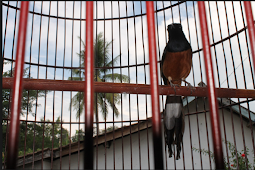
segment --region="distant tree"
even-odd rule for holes
[[[106,132],[110,132],[113,131],[113,126],[108,127],[106,128]],[[103,129],[100,131],[100,135],[101,134],[105,133],[105,129]],[[114,126],[114,130],[118,129],[119,127],[118,126]]]
[[[54,123],[54,129],[52,123],[39,123],[33,124],[35,123],[27,123],[27,129],[26,127],[26,123],[24,122],[21,123],[20,128],[19,149],[19,156],[22,156],[24,153],[25,141],[26,143],[26,154],[34,152],[33,151],[33,147],[35,152],[42,149],[42,142],[44,143],[44,149],[47,148],[52,148],[52,144],[53,144],[53,148],[58,148],[61,144],[61,130],[60,117],[58,117],[56,121],[56,123]],[[68,130],[62,127],[62,142],[62,146],[69,144],[69,134]],[[50,121],[51,120],[46,120],[46,122]],[[43,133],[43,127],[44,129],[44,136]],[[45,121],[42,118],[41,121]],[[40,141],[42,141],[41,142],[37,142]]]
[[[52,124],[44,123],[46,124],[40,123],[27,123],[22,121],[20,122],[19,141],[19,146],[18,151],[20,156],[24,154],[24,148],[26,142],[26,154],[35,151],[42,150],[42,140],[44,143],[44,148],[52,148],[52,141],[54,141],[53,146],[55,148],[60,146],[61,138],[61,132],[60,117],[58,117],[54,126],[54,130]],[[49,91],[41,90],[23,90],[22,99],[22,106],[20,114],[23,116],[28,113],[34,115],[32,111],[33,106],[36,106],[36,102],[35,102],[38,97],[43,97]],[[10,115],[10,108],[11,94],[10,89],[2,89],[2,118],[8,118]],[[6,145],[7,129],[7,121],[3,119],[2,126],[2,136],[3,144],[2,149],[4,153]],[[67,145],[69,142],[69,131],[62,127],[62,145]],[[3,77],[13,77],[10,70],[3,73]],[[24,70],[24,76],[27,78],[33,78],[28,76],[27,72],[28,68]],[[2,152],[2,160],[4,160],[4,155]],[[43,127],[44,129],[44,140],[43,137]],[[49,119],[45,121],[50,121]],[[43,121],[43,119],[40,120]]]
[[[32,111],[33,106],[36,106],[36,104],[35,100],[39,97],[41,97],[45,95],[48,91],[42,90],[23,90],[22,97],[22,102],[21,111],[20,113],[23,117],[27,112],[30,114],[34,115],[34,113]],[[4,119],[8,118],[9,115],[10,117],[10,108],[11,94],[11,90],[9,89],[2,89],[2,118]],[[8,121],[4,120],[2,122],[2,137],[3,143],[2,150],[4,153],[6,144],[6,139],[7,135],[6,134],[7,126],[7,122]],[[9,71],[3,72],[2,78],[3,77],[13,77],[13,75],[14,71],[8,70]],[[21,122],[20,125],[20,132],[22,133],[24,129],[25,126],[25,122]],[[32,78],[27,74],[28,68],[27,68],[25,69],[24,70],[24,74],[25,78]],[[3,64],[7,64],[9,62],[6,62]],[[28,125],[28,128],[30,128],[30,125]]]
[[[72,142],[76,142],[80,140],[81,141],[85,140],[84,139],[85,133],[81,128],[80,130],[76,130],[75,134],[76,135],[72,136]]]
[[[81,128],[80,130],[76,130],[75,134],[76,135],[72,136],[72,142],[78,142],[78,138],[81,142],[82,141],[84,140],[85,133]],[[113,131],[113,126],[109,126],[111,127],[106,128],[106,132],[110,132]],[[99,129],[99,135],[102,134],[106,133],[105,132],[105,129],[101,129],[100,131]],[[93,132],[93,136],[97,135],[96,127],[94,127]],[[114,126],[114,128],[115,130],[119,128],[120,127]]]
[[[40,97],[45,96],[45,90],[23,90],[22,98],[22,102],[21,115],[25,115],[28,110],[28,113],[32,113],[32,107],[36,105],[35,101],[37,97]],[[8,116],[8,112],[10,115],[10,105],[9,101],[11,101],[11,96],[10,89],[2,89],[2,116],[3,118],[7,118]],[[2,77],[13,77],[13,75],[11,75],[11,70],[10,70],[3,73]],[[27,73],[28,68],[24,70],[24,74],[26,77],[27,78],[31,78],[33,77],[29,77]],[[48,92],[47,90],[46,93]]]
[[[102,32],[101,32],[97,35],[97,39],[94,42],[94,50],[95,66],[98,67],[111,67],[117,62],[118,62],[120,55],[119,55],[115,57],[111,61],[110,50],[110,46],[113,42],[107,42],[104,38]],[[119,113],[119,109],[115,106],[120,102],[120,94],[116,93],[97,93],[97,98],[95,94],[94,97],[95,100],[94,109],[95,112],[96,108],[97,105],[101,112],[104,119],[106,120],[108,113],[108,106],[110,106],[114,111],[115,116],[118,117]],[[126,82],[129,82],[129,77],[126,75],[121,74],[117,73],[109,73],[111,69],[107,69],[101,68],[103,69],[95,69],[94,80],[98,82],[105,82],[111,80]],[[72,106],[77,110],[76,114],[77,118],[79,117],[83,110],[84,104],[84,96],[83,92],[78,92],[72,99]],[[84,74],[84,71],[78,70],[80,69],[75,69],[72,73],[73,75],[72,80],[81,80],[79,76]],[[84,66],[84,50],[81,50],[78,54],[81,60],[81,62],[80,67]],[[80,40],[83,44],[84,47],[86,45],[85,44],[80,38]],[[98,115],[98,113],[97,112],[96,115],[96,119]],[[71,77],[69,77],[70,81]]]

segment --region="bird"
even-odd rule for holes
[[[189,75],[192,65],[192,51],[190,43],[188,42],[182,29],[182,25],[179,23],[172,23],[167,26],[168,34],[168,41],[164,49],[161,62],[160,64],[161,68],[161,76],[163,80],[164,84],[174,88],[174,91],[176,86],[180,86],[182,81],[188,84],[189,88],[193,86],[184,79]],[[168,148],[169,157],[172,157],[173,151],[171,149],[176,147],[177,153],[176,160],[180,159],[181,145],[183,141],[184,125],[185,125],[184,120],[183,107],[182,100],[182,96],[176,95],[167,95],[166,100],[165,108],[163,112],[163,117],[166,144]]]

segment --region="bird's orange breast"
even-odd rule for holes
[[[166,52],[165,59],[163,65],[163,73],[166,78],[167,78],[170,76],[172,79],[172,83],[175,84],[181,84],[181,80],[186,78],[189,74],[191,69],[192,63],[192,53],[191,49],[188,49],[188,50],[181,52]]]

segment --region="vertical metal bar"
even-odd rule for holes
[[[2,65],[1,70],[2,75],[3,75],[4,65],[4,54],[5,44],[6,36],[8,19],[9,9],[9,2],[8,0],[8,5],[6,13],[6,18],[5,27],[3,44],[2,49],[2,59],[3,57],[1,64]],[[1,149],[2,156],[3,154],[5,155],[6,151],[7,137],[6,137],[5,141],[5,145],[4,152],[2,148]],[[5,156],[4,157],[2,168],[3,166],[5,169]],[[3,140],[1,140],[0,145],[2,146],[4,145]],[[2,126],[4,122],[2,118],[4,117],[2,115],[1,119]],[[3,133],[3,125],[2,127],[1,125],[0,131]],[[6,131],[7,132],[8,129],[8,121],[6,121],[7,122],[7,126]],[[0,98],[1,102],[2,100],[2,95]],[[2,109],[2,101],[0,105],[1,107]],[[2,6],[1,10],[2,13],[3,8]],[[6,135],[8,134],[6,132]],[[9,98],[10,100],[10,95]],[[2,5],[2,1],[1,4]],[[2,89],[2,86],[1,87]],[[9,111],[9,108],[8,109]]]
[[[2,57],[4,61],[4,56],[5,52],[4,54],[5,47],[5,44],[6,40],[5,42],[6,38],[7,26],[8,22],[6,21],[8,21],[9,7],[9,2],[8,0],[8,5],[6,13],[6,19],[5,26],[4,37],[2,38],[4,38],[3,42],[2,51]],[[2,64],[2,73],[3,75],[4,64]]]
[[[45,89],[45,93],[44,108],[44,116],[43,120],[44,118],[43,125],[43,130],[42,145],[42,150],[41,169],[43,169],[44,164],[43,160],[44,162],[44,156],[43,158],[44,152],[44,140],[45,126],[46,116],[47,98],[47,94]],[[51,17],[50,17],[48,19],[47,39],[46,42],[47,42],[46,51],[46,64],[47,66],[48,65],[49,59],[49,37],[50,25],[50,21]],[[46,66],[45,74],[45,79],[47,79],[48,67]],[[51,12],[51,0],[49,3],[49,17]]]
[[[250,55],[251,55],[250,52],[250,51],[248,47],[248,41],[247,34],[247,30],[243,33],[245,34],[246,46],[248,54],[249,63],[252,79],[253,85],[255,88],[254,83],[254,76],[255,76],[252,71],[252,67]],[[244,13],[243,6],[240,0],[240,6],[242,14],[243,25],[245,28],[245,22]],[[254,154],[255,156],[255,151]]]
[[[98,93],[96,93],[95,96],[95,100],[96,108],[95,106],[96,120],[96,126],[97,130],[96,141],[96,170],[98,170],[98,140],[99,130],[98,115],[98,108],[97,101]],[[96,17],[95,16],[96,22],[95,28],[96,34],[96,43],[98,39],[97,37],[98,33],[97,29],[98,31],[98,7],[97,3],[98,3],[96,0],[96,5],[95,9]],[[93,47],[97,49],[95,51],[95,67],[99,66],[98,65],[97,61],[97,57],[96,56],[98,55],[97,52],[98,51],[97,48],[99,47],[95,46],[97,47]],[[97,82],[97,78],[98,74],[97,76],[98,71],[96,69],[95,74],[96,80]]]
[[[16,3],[15,17],[14,26],[13,36],[12,45],[12,52],[11,57],[12,55],[11,59],[12,57],[11,66],[11,71],[10,75],[13,76],[13,68],[14,54],[14,50],[15,40],[17,25],[16,26],[17,20],[17,14],[18,8],[17,10],[18,4],[18,0]],[[7,152],[8,147],[7,149],[8,145],[7,147],[8,139],[8,133],[6,133],[6,143],[5,150],[6,156],[8,151]],[[8,117],[11,115],[9,114],[11,109],[10,110],[11,105],[11,101],[10,103],[11,98],[9,95],[9,104],[8,113]],[[9,121],[7,121],[7,125],[6,132],[9,132]],[[10,93],[8,94],[12,94],[12,89],[10,89]],[[8,164],[4,165],[4,167],[8,166],[6,165]],[[7,157],[4,158],[7,159]]]
[[[236,141],[235,126],[234,127],[233,112],[232,107],[230,107],[231,113],[232,129],[234,142],[236,159],[237,165],[237,169],[239,169],[240,161],[238,158],[238,154],[236,144],[237,142]],[[233,46],[229,38],[228,40],[230,48],[232,62],[234,75],[235,79],[235,85],[238,90],[237,76],[236,69],[235,70],[235,65],[234,54],[232,46]],[[229,21],[229,17],[228,15],[226,2],[224,0],[225,15],[227,23],[228,32],[228,36],[230,36],[230,30]],[[230,99],[230,106],[232,101]]]
[[[38,62],[37,75],[37,79],[39,79],[39,69],[40,55],[40,51],[41,47],[40,49],[41,41],[41,28],[42,18],[43,4],[43,0],[41,4],[41,8],[40,25],[39,33],[38,48]],[[34,123],[34,127],[33,142],[33,155],[32,162],[33,160],[32,166],[32,170],[34,167],[34,156],[35,148],[34,150],[35,144],[35,135],[36,127],[36,123]],[[36,96],[36,100],[35,117],[35,122],[37,118],[38,101],[38,91],[37,89]],[[31,63],[32,51],[32,42],[33,32],[33,28],[34,26],[32,21],[32,28],[31,39],[30,56],[30,61]],[[29,71],[29,78],[30,76],[31,66],[30,64]],[[33,15],[33,22],[34,20],[34,13]],[[33,8],[33,13],[34,11],[34,6]],[[34,5],[35,7],[35,3],[34,1]]]
[[[209,40],[207,24],[207,20],[206,15],[205,6],[204,2],[200,1],[198,2],[199,16],[200,22],[201,32],[203,47],[204,56],[206,72],[207,83],[208,87],[207,86],[208,92],[208,96],[210,108],[210,112],[212,131],[213,141],[214,147],[214,151],[215,159],[216,169],[224,169],[224,164],[222,148],[221,133],[219,118],[218,113],[218,108],[217,97],[214,84],[213,68],[212,65],[211,54]]]
[[[190,115],[188,114],[189,133],[190,139],[191,158],[192,162],[192,167],[194,170],[194,163],[193,150],[192,137],[190,121]],[[186,13],[187,21],[187,25],[189,36],[189,40],[191,43],[191,39],[189,25],[188,19],[189,21],[187,6],[186,2],[185,1],[186,7]],[[201,163],[201,167],[202,169],[201,148],[200,141],[199,126],[197,126],[198,128],[198,135],[199,145],[200,155]],[[194,72],[193,61],[192,64],[192,69],[194,85],[195,87],[195,81]],[[197,36],[197,28],[196,21],[196,17],[193,18],[195,18],[194,23],[195,21],[196,34]],[[187,109],[188,113],[190,113],[189,110],[189,104],[187,99]],[[180,20],[181,22],[181,17],[180,8],[178,4],[179,10]],[[196,108],[196,112],[197,110],[197,98],[195,98]],[[193,1],[193,7],[194,15],[195,17],[195,12],[194,3]],[[201,67],[200,65],[201,77],[201,81],[202,79],[202,74]],[[185,162],[184,158],[183,159],[184,163],[183,161],[184,168],[185,170]],[[198,36],[197,39],[197,44],[199,50]],[[198,123],[198,116],[196,114],[197,121],[197,125]],[[184,148],[182,148],[183,150],[183,157],[184,157]],[[200,54],[199,56],[199,61],[200,59]],[[200,64],[201,66],[201,63]]]
[[[252,72],[252,66],[250,56],[250,51],[248,47],[248,41],[246,31],[245,30],[244,34],[245,32],[246,44],[248,55],[250,68],[252,79],[253,85],[254,87],[254,74]],[[247,105],[249,113],[249,123],[251,131],[252,144],[253,142],[254,144],[254,138],[252,124],[250,113],[249,101],[248,103],[247,101]],[[241,2],[240,1],[240,6],[242,13],[243,27],[245,24],[244,14]],[[253,144],[253,150],[255,150],[255,146]],[[253,153],[255,157],[255,152],[253,152]],[[248,101],[248,98],[247,99]]]
[[[136,97],[137,103],[137,111],[138,127],[138,144],[139,152],[138,150],[139,154],[139,169],[141,169],[141,148],[139,147],[141,146],[140,142],[141,144],[140,140],[141,136],[140,138],[140,132],[139,121],[140,123],[139,116],[139,98],[138,93]],[[137,43],[136,38],[136,23],[135,25],[136,21],[136,17],[134,17],[134,32],[135,48],[135,60],[136,68],[135,66],[136,70],[136,84],[138,84],[138,74],[137,59],[137,45],[136,41]],[[135,8],[134,1],[132,2],[133,6],[133,16],[135,16]]]
[[[126,18],[127,23],[126,21],[127,31],[127,46],[128,62],[128,77],[130,77],[130,69],[129,64],[130,66],[130,54],[129,45],[130,47],[129,43],[130,45],[129,40],[129,25],[128,12],[127,1],[125,1],[126,7],[126,14],[127,20]],[[128,97],[129,95],[129,129],[130,135],[131,133],[131,96],[129,93]],[[131,170],[133,169],[133,161],[132,146],[132,136],[131,134],[130,137],[130,157],[131,163],[130,161],[131,166]],[[129,82],[130,84],[130,80],[129,78]]]
[[[224,115],[224,111],[223,110],[225,109],[221,109],[222,114],[220,115],[222,115],[223,125],[223,133],[225,141],[226,152],[227,158],[228,168],[230,164],[229,163],[228,149],[227,144],[226,132]],[[212,48],[214,48],[214,52],[216,64],[217,71],[218,85],[220,89],[221,85],[221,84],[219,72],[218,61],[216,46],[214,47]],[[212,20],[213,16],[212,16],[210,7],[211,7],[210,3],[208,2],[209,15],[210,19],[210,24],[212,32],[212,37],[213,43],[215,43],[214,38],[213,25]],[[220,19],[218,15],[218,17],[218,22]],[[221,99],[221,104],[222,102],[222,97]],[[219,24],[220,26],[220,23]]]
[[[26,147],[27,131],[27,122],[29,109],[28,108],[28,102],[27,105],[27,109],[26,122],[25,137],[24,151],[23,160],[23,168],[25,167],[25,163]],[[31,61],[31,57],[32,47],[33,31],[33,27],[34,15],[33,13],[32,21],[31,25],[32,25],[31,35],[30,54],[30,63]],[[33,158],[34,156],[34,150],[35,144],[33,141]],[[34,0],[33,7],[33,11],[34,13],[35,2]],[[31,65],[29,67],[29,76],[30,78],[30,73]],[[29,101],[29,89],[28,92],[28,96],[27,100]],[[34,161],[32,164],[32,170],[33,168]],[[34,124],[34,132],[35,130],[35,122]],[[36,111],[35,113],[35,119],[36,117]],[[37,100],[36,101],[37,103]]]
[[[25,55],[26,33],[27,26],[28,12],[29,2],[27,1],[22,1],[21,4],[20,12],[19,25],[19,29],[17,42],[16,61],[14,79],[13,91],[12,98],[11,108],[10,129],[8,137],[9,138],[8,142],[7,155],[7,169],[12,169],[16,168],[18,152],[19,129],[20,121],[20,117],[21,101],[23,86],[22,88],[24,61]]]
[[[72,39],[71,54],[71,67],[73,67],[73,43],[74,45],[73,41],[74,27],[74,20],[72,20]],[[70,125],[69,123],[70,127],[70,131],[69,132],[71,137],[71,127],[72,129],[71,123],[72,117],[71,119],[72,115],[72,108],[71,110],[72,106],[71,108],[72,104],[72,90],[70,93],[70,102],[71,100],[70,105]],[[69,170],[71,169],[71,141],[72,143],[71,138],[69,138],[69,158],[68,156],[69,162]],[[75,5],[75,1],[73,1],[73,13],[72,17],[74,18],[74,11]],[[71,68],[71,80],[72,78],[72,74],[73,76],[72,70]]]
[[[122,92],[121,95],[120,101],[121,113],[121,128],[122,146],[121,144],[122,148],[121,148],[122,150],[122,169],[124,169],[124,148],[123,139],[124,141],[123,136],[123,101]],[[120,16],[120,5],[118,0],[118,8],[119,24],[119,41],[120,57],[120,72],[121,84],[122,82],[122,67],[121,69],[122,64],[121,47],[121,28],[120,24],[121,26],[120,21],[121,23]]]
[[[51,121],[53,122],[52,125],[52,143],[51,158],[51,169],[53,169],[53,157],[54,141],[54,133],[55,121],[54,123],[55,117],[55,90],[53,91],[53,95],[52,110],[53,110],[52,115],[53,120]],[[57,7],[56,5],[57,11],[56,9],[57,15],[56,30],[56,36],[55,51],[55,62],[54,66],[55,64],[54,71],[54,79],[55,81],[56,74],[56,70],[57,54],[57,41],[58,37],[57,39],[58,35],[58,0],[57,3]]]
[[[13,63],[14,59],[13,61],[14,53],[14,47],[15,41],[16,31],[17,27],[16,29],[17,17],[17,9],[16,7],[15,13],[14,29],[13,34],[12,50],[11,59],[12,57],[11,66],[11,70],[10,75],[13,76]],[[8,134],[7,132],[9,132],[9,120],[7,121],[6,133],[5,154],[7,155],[8,143],[7,145],[8,141]],[[8,117],[10,116],[10,112],[11,102],[10,103],[11,98],[9,95],[9,101],[8,114],[7,118]],[[6,168],[7,164],[6,165],[4,160],[4,168]],[[12,89],[10,89],[10,93],[8,94],[12,94]],[[18,2],[17,0],[16,6],[17,8],[18,6]],[[5,155],[4,159],[6,160],[7,158]]]
[[[243,124],[242,114],[241,112],[240,99],[238,98],[239,107],[240,117],[241,126],[243,141],[244,150],[245,158],[246,168],[249,169],[248,166],[247,157],[246,146],[244,133]],[[246,80],[246,78],[244,68],[242,56],[242,52],[241,48],[240,43],[239,35],[237,35],[237,39],[238,43],[239,51],[241,63],[243,76],[244,80],[244,85],[246,90],[247,89]],[[237,25],[236,20],[234,7],[234,3],[232,2],[233,13],[234,17],[235,27],[235,31],[237,31]]]
[[[251,5],[250,1],[245,1],[243,2],[244,4],[246,17],[248,28],[250,43],[251,52],[253,59],[253,71],[255,72],[254,70],[255,66],[255,32],[254,21]]]
[[[106,13],[105,6],[105,1],[103,1],[103,15],[104,21],[103,19],[104,26],[103,28],[104,32],[103,30],[104,40],[103,42],[104,48],[103,52],[104,56],[104,65],[103,65],[105,68],[106,64],[106,50],[105,46],[106,48],[105,43],[106,43],[105,38],[106,33],[105,32],[105,17]],[[107,150],[105,149],[107,148],[106,144],[107,146],[106,141],[106,128],[107,130],[106,126],[107,122],[106,124],[106,114],[107,116],[106,110],[106,106],[107,108],[105,101],[104,104],[104,111],[105,117],[104,122],[105,132],[104,136],[105,134],[105,144],[104,142],[105,146],[104,148],[105,150],[105,169],[107,169]],[[106,71],[104,68],[104,75],[106,75]],[[103,93],[104,97],[105,98],[106,98],[105,93]]]
[[[115,170],[115,128],[114,121],[115,113],[113,108],[113,132],[112,130],[113,134],[113,164],[114,168],[113,169]],[[114,61],[113,59],[113,19],[111,21],[111,29],[112,41],[111,39],[112,45],[112,61]],[[114,72],[113,65],[114,67],[114,62],[112,64],[112,79],[114,83]],[[112,1],[111,2],[111,18],[113,18],[113,8]],[[113,95],[113,103],[114,101],[114,93]]]
[[[167,37],[167,32],[166,27],[167,29],[166,22],[165,11],[164,9],[163,11],[163,16],[164,20],[163,18],[164,25],[165,35],[165,42],[167,45],[168,40],[167,42],[168,35]],[[167,156],[168,153],[166,147],[164,147],[165,149],[164,150],[165,154],[165,158],[166,162],[165,160],[166,168],[167,169],[168,169],[167,160],[168,157]],[[164,107],[164,103],[163,96],[162,94],[162,109]],[[184,158],[183,159],[183,169],[185,169]],[[162,0],[162,4],[163,10],[164,8],[164,3]],[[162,83],[163,79],[161,79],[161,85],[164,84]],[[166,145],[166,143],[163,144]]]
[[[192,165],[192,169],[194,169],[194,158],[192,148],[193,148],[192,141],[192,136],[190,119],[190,115],[188,114],[188,123],[189,131],[190,143],[191,157]],[[189,109],[189,105],[188,100],[186,100],[187,104],[187,113],[191,113],[190,112]]]
[[[230,165],[229,162],[229,156],[227,144],[226,140],[227,141],[225,121],[225,117],[223,113],[223,108],[222,110],[222,117],[224,133],[225,145],[227,158],[228,168],[230,168],[229,165]],[[228,73],[227,65],[226,60],[225,49],[223,43],[223,41],[221,44],[222,46],[225,66],[226,76],[226,80],[222,81],[225,82],[223,81],[227,81],[227,85],[229,89]],[[219,24],[220,38],[222,39],[221,25],[220,20],[218,6],[217,1],[216,3],[215,6],[216,4],[217,15]],[[221,81],[221,84],[219,80],[219,86],[220,88],[222,83],[223,84]],[[222,98],[221,101],[222,103]]]
[[[82,3],[80,0],[80,36],[79,36],[81,39],[81,31],[82,15]],[[79,116],[78,131],[79,131],[78,140],[78,148],[80,148],[80,129],[81,131],[80,126],[80,116]],[[78,149],[78,170],[80,169],[80,149]],[[79,51],[81,51],[81,41],[80,39],[79,47]],[[81,57],[79,57],[79,66],[81,66]],[[80,68],[80,72],[79,74],[80,80],[82,80],[81,75],[81,70]],[[79,103],[80,103],[81,97],[81,93],[79,93]],[[80,104],[79,105],[79,114],[81,111]],[[61,129],[62,131],[62,127],[61,125]],[[64,76],[63,77],[64,79]],[[62,96],[63,98],[63,95]]]
[[[145,84],[147,84],[146,77],[146,72],[145,57],[145,53],[144,40],[144,36],[143,29],[144,31],[143,24],[143,17],[141,14],[141,25],[142,37],[143,53],[144,69],[144,74]],[[147,133],[146,134],[147,145],[148,165],[148,169],[150,170],[150,158],[149,143],[149,138],[148,125],[148,121],[146,121],[146,127],[147,127],[146,130]],[[145,96],[145,105],[146,111],[145,109],[146,115],[146,120],[148,119],[148,110],[147,97],[147,93]],[[141,13],[142,15],[143,4],[142,6],[142,1],[140,1]]]
[[[44,139],[45,127],[46,113],[47,96],[46,89],[45,91],[45,96],[44,105],[44,109],[43,128],[42,143],[42,153],[41,157],[42,155],[41,159],[42,157],[41,162],[41,169],[43,169],[44,161],[43,163],[44,157],[43,159],[44,151]],[[46,64],[47,66],[48,64],[48,59],[49,43],[49,35],[50,21],[51,17],[50,17],[48,19],[47,39],[46,54]],[[48,68],[46,65],[45,73],[45,79],[47,79],[47,76]],[[49,3],[49,17],[50,15],[51,7],[51,0]],[[39,61],[38,62],[39,64]]]
[[[12,49],[12,57],[11,72],[11,76],[13,76],[13,68],[14,54],[14,50],[15,40],[17,25],[16,27],[17,19],[17,15],[18,7],[17,9],[18,5],[18,1],[17,0],[16,7],[15,15],[14,30],[13,36]]]
[[[60,160],[59,162],[60,170],[62,169],[62,135],[63,119],[63,100],[64,96],[63,98],[64,94],[62,90],[61,105],[61,123],[60,125],[61,129],[61,133],[60,148]],[[64,43],[63,56],[63,68],[65,65],[65,55],[66,39],[66,19],[64,21],[64,40],[63,45]],[[65,0],[64,7],[64,17],[66,18],[66,2]],[[63,81],[64,79],[64,67],[63,69]],[[78,164],[78,170],[79,168],[79,162]],[[79,154],[79,150],[78,151],[78,156]],[[79,148],[79,146],[77,147]]]
[[[172,10],[173,7],[170,8],[171,10],[172,23],[174,23],[173,12],[173,8]],[[172,6],[171,1],[170,2],[170,6]]]
[[[94,90],[93,85],[94,76],[93,72],[94,67],[93,52],[93,1],[87,1],[86,4],[86,23],[85,50],[84,60],[85,74],[85,86],[84,90],[85,114],[85,128],[84,157],[84,168],[87,169],[93,169],[93,147],[93,108],[94,104],[93,99],[93,95]]]
[[[150,72],[151,93],[152,111],[152,115],[153,135],[154,155],[154,163],[155,169],[163,169],[163,156],[162,143],[161,122],[161,116],[159,110],[159,93],[158,84],[157,63],[156,58],[157,60],[156,53],[156,48],[155,29],[154,8],[154,2],[152,1],[147,1],[146,4],[146,8],[148,35],[149,54]]]

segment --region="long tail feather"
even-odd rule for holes
[[[177,155],[176,159],[178,160],[180,157],[181,146],[183,135],[182,131],[183,121],[182,122],[183,117],[182,115],[178,118],[176,118],[175,125],[175,142],[177,149]]]
[[[178,160],[180,157],[181,146],[183,135],[183,131],[184,123],[182,109],[182,100],[181,96],[167,96],[166,104],[164,114],[164,122],[165,138],[166,144],[168,147],[169,157],[172,157],[173,152],[172,151],[173,148],[175,148],[174,145],[175,144],[177,148],[177,154],[176,159]]]

